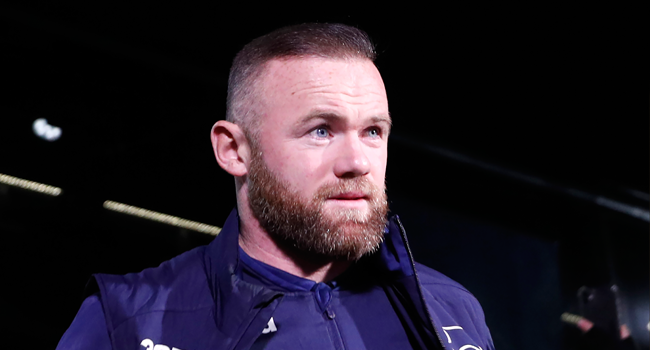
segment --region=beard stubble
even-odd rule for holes
[[[273,238],[289,244],[301,251],[315,254],[323,257],[356,261],[365,255],[376,251],[383,240],[388,204],[384,189],[380,189],[365,177],[341,178],[335,182],[326,184],[320,187],[312,198],[308,200],[304,199],[284,181],[274,174],[266,165],[257,147],[253,146],[250,167],[247,178],[249,203],[252,212],[264,230]],[[326,211],[324,205],[328,198],[347,192],[362,192],[367,196],[368,210],[364,213],[358,209],[346,208],[332,208]]]

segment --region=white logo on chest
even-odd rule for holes
[[[277,328],[274,322],[273,318],[272,316],[268,322],[267,327],[263,329],[262,333],[265,334],[266,334],[278,331],[277,330]],[[157,348],[156,350],[158,350]]]
[[[148,350],[170,350],[169,346],[161,344],[154,344],[154,342],[150,339],[143,339],[140,345],[144,347]],[[182,350],[175,347],[173,347],[170,349],[175,350]]]

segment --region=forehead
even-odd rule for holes
[[[352,103],[356,104],[371,103],[378,104],[377,108],[387,108],[386,92],[381,76],[372,62],[367,59],[331,59],[316,57],[277,59],[267,62],[260,77],[259,85],[265,104],[272,105],[292,102],[306,103],[305,99],[312,99],[316,97],[333,97],[343,103]]]

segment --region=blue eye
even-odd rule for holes
[[[373,129],[368,130],[368,135],[373,138],[380,137],[380,130],[376,128],[371,128]]]
[[[321,138],[325,138],[329,136],[329,132],[326,128],[322,127],[318,127],[320,128],[314,129],[314,131],[312,133],[317,137]]]

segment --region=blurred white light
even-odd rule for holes
[[[221,228],[206,224],[185,219],[178,217],[141,208],[113,201],[106,200],[103,205],[106,209],[147,219],[179,227],[217,236],[221,230]]]
[[[54,126],[49,124],[45,118],[39,118],[34,121],[33,126],[33,130],[36,135],[41,138],[48,141],[54,141],[58,140],[61,136],[62,132],[61,128]]]
[[[62,193],[62,189],[60,188],[44,184],[28,180],[22,179],[8,175],[0,173],[0,182],[5,184],[29,190],[46,194],[53,196],[57,196]]]

